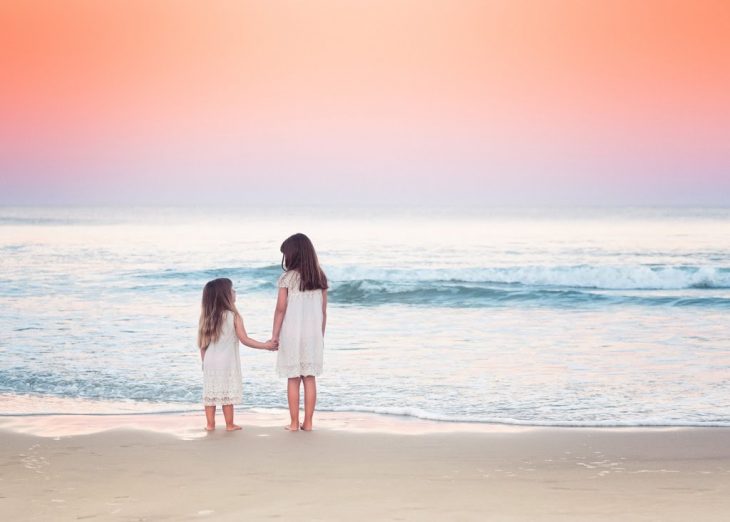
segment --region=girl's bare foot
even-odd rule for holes
[[[306,423],[306,422],[301,425],[300,429],[304,431],[312,431],[312,423]]]
[[[298,431],[299,429],[299,425],[296,423],[295,423],[288,426],[285,426],[284,429],[290,431]]]
[[[205,427],[205,431],[214,431],[215,429],[215,425],[208,425]]]
[[[233,424],[226,426],[226,431],[234,431],[243,429],[240,426]]]

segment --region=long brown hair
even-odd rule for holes
[[[283,254],[282,261],[282,269],[286,271],[295,270],[300,274],[300,291],[323,289],[328,289],[328,283],[327,278],[319,264],[318,258],[311,240],[305,235],[301,233],[297,233],[286,239],[281,245],[280,250]]]
[[[198,336],[198,344],[199,348],[204,349],[208,347],[211,342],[217,341],[220,336],[223,325],[223,317],[226,311],[230,311],[235,315],[239,315],[234,303],[232,292],[233,286],[232,281],[227,278],[219,278],[208,282],[204,287],[201,306],[201,313],[199,321]]]

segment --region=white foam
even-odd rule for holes
[[[730,421],[701,421],[653,418],[634,420],[561,420],[517,419],[506,417],[495,417],[468,415],[445,415],[414,407],[367,407],[359,405],[344,405],[339,407],[317,408],[321,412],[350,414],[359,413],[398,418],[402,420],[425,421],[442,423],[513,426],[518,427],[585,427],[606,428],[635,427],[730,427]],[[0,417],[24,417],[57,415],[66,416],[137,416],[199,413],[200,407],[195,404],[179,404],[120,401],[98,401],[55,397],[0,394]],[[260,425],[279,425],[283,410],[275,408],[238,408],[237,411],[256,413]]]
[[[365,285],[371,284],[406,283],[446,281],[460,281],[474,283],[487,283],[520,284],[534,286],[554,286],[576,288],[590,288],[616,290],[621,289],[639,290],[646,289],[671,290],[694,288],[730,288],[730,272],[719,267],[705,266],[688,267],[632,265],[578,265],[576,266],[531,266],[471,268],[425,269],[369,268],[349,266],[329,268],[329,275],[336,287],[337,282],[365,281]]]
[[[355,412],[394,416],[441,422],[458,423],[492,424],[531,427],[647,427],[730,427],[730,421],[685,421],[673,419],[646,419],[631,421],[606,420],[602,421],[594,420],[580,421],[530,420],[496,417],[458,416],[435,414],[418,408],[408,407],[365,407],[352,405],[334,408],[322,409],[320,411],[329,411],[347,413]]]

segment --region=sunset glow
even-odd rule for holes
[[[415,1],[199,2],[115,1],[5,2],[0,6],[0,203],[184,203],[280,199],[286,202],[428,202],[510,204],[684,204],[717,205],[730,203],[730,3],[719,1],[578,2],[574,1]]]

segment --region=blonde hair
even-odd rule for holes
[[[240,314],[235,306],[232,293],[233,285],[231,280],[227,278],[220,278],[207,282],[204,288],[202,298],[198,332],[198,347],[205,350],[211,342],[217,341],[220,336],[223,325],[223,320],[224,314],[228,311],[237,316]]]

